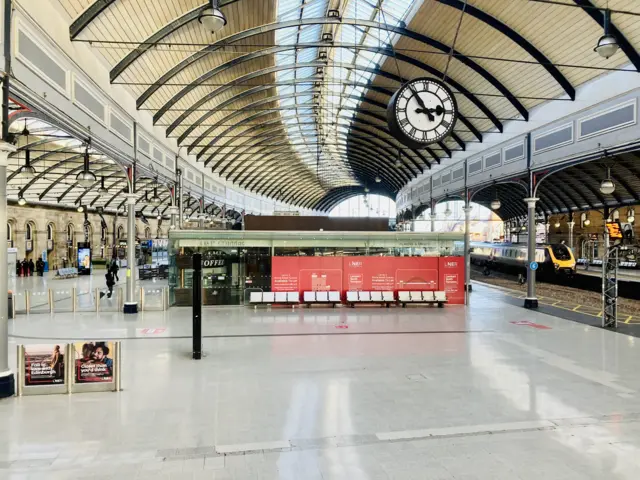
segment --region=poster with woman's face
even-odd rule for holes
[[[78,384],[89,383],[106,383],[113,382],[113,374],[114,362],[113,357],[114,347],[113,342],[80,342],[74,344],[75,362],[75,374],[74,383]]]

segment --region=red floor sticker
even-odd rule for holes
[[[348,328],[348,325],[336,325],[335,328],[346,329]]]
[[[149,335],[160,334],[164,333],[166,330],[166,328],[146,328],[141,330],[141,334]]]
[[[513,321],[509,323],[511,323],[515,325],[523,326],[527,326],[538,329],[550,329],[552,328],[541,324],[534,323],[529,321]]]

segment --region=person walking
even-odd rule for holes
[[[26,258],[21,262],[22,277],[23,276],[25,277],[28,276],[28,262]]]
[[[118,270],[119,272],[119,267],[117,263],[116,259],[113,259],[109,269],[114,277],[115,279],[115,281],[119,281]]]
[[[107,298],[111,298],[113,291],[113,287],[115,283],[113,274],[109,269],[105,275],[106,283],[106,284],[108,291]]]
[[[37,275],[39,276],[43,276],[45,264],[41,257],[40,256],[36,262],[36,267]]]
[[[29,272],[29,276],[33,276],[34,271],[35,269],[35,265],[32,259],[29,259],[28,268]]]

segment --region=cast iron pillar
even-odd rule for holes
[[[178,181],[178,207],[179,211],[178,220],[178,227],[181,231],[183,228],[183,217],[184,213],[183,202],[183,182],[182,171],[178,167],[177,171]]]
[[[123,310],[125,314],[134,314],[138,312],[138,305],[135,294],[136,282],[136,273],[137,269],[135,263],[135,229],[136,225],[135,216],[135,206],[137,198],[135,194],[127,194],[126,198],[127,200],[128,219],[127,236],[127,260],[126,283],[126,298]]]
[[[9,367],[8,316],[8,253],[6,243],[0,250],[0,398],[13,396],[15,392],[15,379],[14,374]],[[8,155],[16,151],[16,147],[6,142],[0,142],[0,238],[7,239],[7,173]]]
[[[435,227],[436,215],[433,211],[430,215],[431,224],[430,226],[431,232],[435,232]]]
[[[568,223],[569,231],[569,247],[573,252],[574,247],[573,242],[573,232],[575,224],[573,220],[573,214],[571,214],[570,219]]]
[[[466,290],[470,292],[472,288],[470,281],[470,219],[471,209],[468,200],[464,208],[465,218],[464,250],[465,274],[465,284]]]
[[[524,199],[528,206],[528,253],[527,276],[527,295],[525,299],[525,308],[538,308],[538,300],[536,296],[536,274],[537,264],[535,260],[536,246],[536,233],[535,212],[536,202],[540,199],[536,198],[528,198]]]

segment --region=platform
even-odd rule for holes
[[[269,479],[567,479],[636,478],[640,467],[640,381],[635,370],[640,358],[635,338],[510,305],[501,291],[479,285],[472,292],[470,307],[422,308],[291,309],[254,310],[238,306],[203,309],[204,359],[191,361],[189,308],[147,313],[125,318],[123,314],[82,314],[32,315],[11,323],[12,354],[17,343],[48,343],[87,338],[122,339],[123,355],[123,392],[22,398],[0,401],[0,474],[0,478],[81,478],[90,469],[92,478]]]
[[[640,282],[640,270],[628,269],[622,269],[622,268],[618,270],[618,279],[633,282]],[[587,270],[584,269],[584,266],[577,266],[577,273],[583,275],[594,276],[600,278],[602,277],[602,266],[592,266]]]

